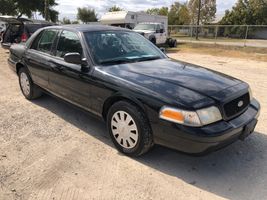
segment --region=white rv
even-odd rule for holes
[[[118,26],[131,29],[141,34],[152,42],[157,45],[166,44],[167,44],[171,47],[175,47],[177,43],[175,39],[168,38],[168,18],[167,16],[155,15],[151,15],[144,12],[119,11],[115,12],[109,12],[103,15],[101,19],[100,18],[100,23],[105,25]]]
[[[116,26],[124,27],[133,29],[137,24],[142,23],[148,22],[153,23],[158,23],[163,24],[167,31],[168,24],[168,20],[167,16],[154,15],[150,15],[144,12],[121,11],[120,11],[116,11],[118,12],[109,12],[103,15],[100,20],[101,24]]]

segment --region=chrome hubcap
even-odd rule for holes
[[[136,146],[138,139],[138,132],[136,124],[132,117],[126,112],[122,111],[117,111],[112,117],[111,128],[113,135],[117,142],[123,147],[128,149],[133,148]]]
[[[30,87],[29,80],[27,76],[23,71],[20,75],[20,82],[23,93],[27,96],[29,95],[30,91]]]

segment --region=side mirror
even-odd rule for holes
[[[66,55],[65,53],[64,60],[65,62],[75,64],[81,65],[82,63],[82,59],[80,54],[78,53],[67,53]]]
[[[156,33],[160,33],[160,29],[156,29]]]
[[[160,33],[164,33],[164,29],[160,29]]]

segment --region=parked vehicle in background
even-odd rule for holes
[[[6,28],[6,23],[1,21],[0,22],[0,43],[2,40],[2,36]]]
[[[0,16],[0,21],[5,22],[6,24],[6,28],[2,34],[2,37],[1,44],[3,48],[8,48],[14,43],[26,42],[29,37],[37,30],[44,27],[53,25],[55,24],[46,21],[40,20],[32,20],[24,18],[17,18],[9,16]]]
[[[166,29],[165,31],[167,32],[168,23],[168,19],[167,16],[155,15],[151,15],[144,12],[121,11],[116,11],[118,12],[108,12],[103,15],[100,20],[100,23],[104,25],[118,26],[120,27],[132,29],[138,24],[141,23],[158,23],[163,24]]]
[[[167,27],[164,26],[164,24],[158,23],[139,23],[139,24],[135,26],[134,31],[139,33],[145,37],[146,38],[150,40],[153,44],[158,45],[166,44],[170,46],[168,47],[175,47],[177,46],[177,42],[176,39],[169,38],[168,36]]]
[[[169,45],[171,47],[176,47],[177,43],[176,39],[169,38],[168,35],[168,18],[167,16],[157,15],[151,15],[144,12],[121,11],[116,11],[118,12],[108,12],[103,15],[100,20],[100,23],[106,25],[117,26],[130,29],[134,29],[134,31],[138,32],[144,36],[156,45],[160,45],[165,44]]]
[[[108,26],[75,25],[70,26],[56,26],[44,28],[34,34],[25,45],[12,45],[8,61],[11,67],[18,75],[21,90],[26,99],[30,100],[40,97],[44,91],[48,92],[97,115],[105,120],[112,140],[118,150],[130,156],[138,156],[144,154],[155,144],[159,144],[185,152],[194,154],[212,151],[227,145],[239,139],[243,140],[253,132],[256,125],[260,110],[260,104],[252,95],[249,85],[242,81],[226,75],[199,66],[170,59],[155,46],[141,35],[131,30]]]

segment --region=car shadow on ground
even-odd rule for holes
[[[224,198],[233,199],[265,199],[267,195],[267,135],[255,132],[243,142],[238,141],[224,149],[218,151],[201,157],[194,157],[174,151],[164,147],[156,146],[148,153],[138,158],[134,158],[134,160],[170,176],[180,179],[202,190],[207,191]],[[115,148],[112,143],[105,127],[105,123],[101,120],[67,103],[63,103],[61,100],[45,95],[44,97],[32,102],[52,112],[56,115],[104,143]],[[117,156],[123,156],[121,154]]]

